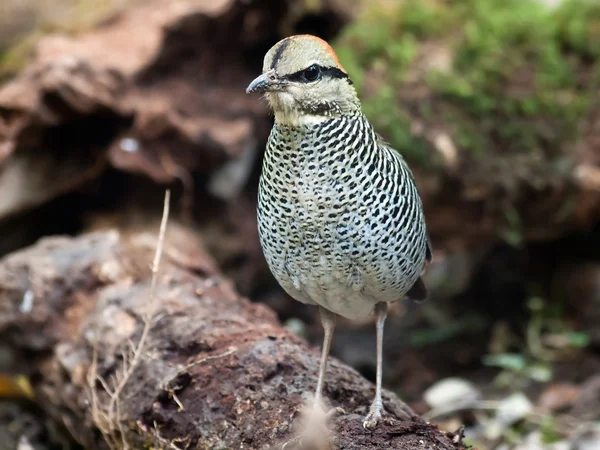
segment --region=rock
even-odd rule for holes
[[[185,266],[184,260],[170,257],[181,252],[171,247],[183,244],[167,235],[162,263],[154,283],[149,268],[155,252],[145,233],[122,236],[113,231],[90,233],[73,239],[60,237],[44,239],[34,246],[0,259],[0,338],[15,352],[16,358],[27,362],[26,371],[37,374],[32,383],[38,404],[50,416],[60,420],[78,442],[88,448],[103,448],[102,437],[114,445],[141,448],[147,445],[166,447],[192,441],[198,448],[271,448],[291,437],[299,409],[312,396],[318,370],[319,353],[279,324],[273,312],[238,295],[227,280],[218,275],[196,275]],[[461,439],[453,442],[454,434],[442,434],[434,425],[426,424],[390,392],[383,393],[387,419],[374,432],[364,433],[361,414],[365,414],[375,388],[351,368],[332,358],[328,366],[325,394],[334,406],[341,406],[347,413],[331,420],[337,446],[359,450],[386,448],[409,449],[421,448],[464,449]],[[36,298],[31,310],[24,313],[19,309],[25,291],[31,290]],[[199,251],[194,260],[204,258]]]
[[[487,425],[484,433],[487,439],[497,439],[503,434],[506,429],[518,421],[524,419],[533,409],[533,405],[523,393],[515,393],[500,401],[494,416]]]
[[[476,406],[482,398],[481,393],[473,384],[466,380],[458,378],[447,378],[439,381],[429,388],[424,393],[424,398],[428,405],[435,411],[454,410],[467,408]]]

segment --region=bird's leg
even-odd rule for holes
[[[318,380],[315,395],[315,407],[320,407],[322,400],[322,394],[326,369],[327,364],[327,360],[329,353],[334,330],[335,328],[335,314],[321,307],[319,307],[321,321],[324,331],[324,336],[319,369]]]
[[[382,390],[382,363],[383,355],[382,355],[384,323],[387,315],[387,302],[380,302],[375,307],[377,340],[376,349],[377,354],[376,385],[376,389],[375,396],[371,405],[370,410],[363,423],[363,427],[369,429],[375,428],[382,416],[383,409],[381,388]]]
[[[326,424],[330,417],[338,413],[344,413],[343,409],[339,408],[334,408],[327,412],[325,412],[322,405],[323,401],[322,395],[327,364],[327,360],[329,353],[335,325],[335,314],[321,307],[319,308],[320,316],[324,332],[323,344],[321,354],[318,378],[313,407],[310,410],[305,424],[304,424],[302,433],[284,444],[283,449],[294,448],[304,448],[305,443],[316,444],[312,446],[318,448],[323,448],[322,442],[328,439],[328,432]]]
[[[323,407],[323,397],[322,395],[326,370],[328,357],[335,326],[335,314],[319,306],[321,322],[324,330],[324,335],[320,361],[318,378],[313,407],[311,415],[311,419],[317,423],[323,424],[328,418],[337,413],[343,413],[342,408],[334,408],[325,414]]]

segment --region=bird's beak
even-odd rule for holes
[[[269,70],[256,78],[249,84],[246,90],[246,93],[263,93],[274,89],[280,87],[281,84],[274,70]]]

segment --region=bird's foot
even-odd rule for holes
[[[369,412],[365,418],[363,422],[363,427],[370,430],[375,429],[382,418],[383,408],[382,404],[374,402],[371,406]]]
[[[290,450],[294,449],[301,450],[306,448],[317,449],[325,449],[329,448],[328,442],[330,433],[327,424],[330,418],[338,414],[345,414],[345,411],[339,407],[333,408],[326,412],[317,402],[310,410],[307,415],[302,426],[302,431],[296,436],[282,445],[282,450]]]

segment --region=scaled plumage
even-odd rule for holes
[[[331,48],[325,41],[310,35],[299,35],[284,39],[271,48],[265,57],[262,74],[249,85],[247,91],[264,93],[274,112],[275,122],[268,141],[260,181],[257,212],[260,242],[272,273],[287,293],[298,301],[319,306],[327,329],[334,314],[353,319],[377,312],[382,334],[386,303],[400,300],[407,296],[418,300],[426,298],[426,289],[420,277],[426,263],[431,257],[422,205],[411,171],[399,153],[390,147],[375,131],[361,111],[360,102],[350,79]],[[375,426],[381,414],[380,374],[382,361],[378,357],[378,393],[364,426]],[[316,397],[321,396],[322,372]]]

